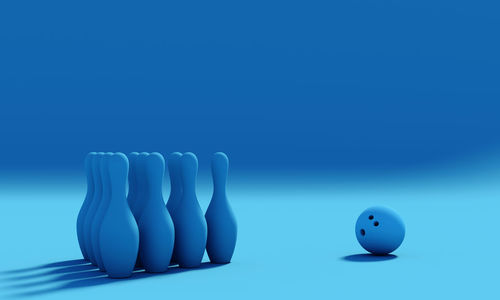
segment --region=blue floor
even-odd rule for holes
[[[500,219],[500,172],[479,170],[459,170],[425,175],[379,178],[345,178],[320,174],[298,177],[267,174],[263,176],[231,176],[228,193],[239,222],[239,237],[232,263],[220,266],[204,263],[201,268],[189,270],[173,267],[167,273],[152,275],[139,270],[130,279],[112,280],[82,261],[75,233],[75,221],[85,190],[83,178],[54,177],[44,178],[34,176],[28,180],[10,179],[0,184],[0,228],[1,232],[0,297],[42,299],[98,299],[103,297],[145,299],[161,296],[165,299],[308,299],[471,299],[492,298],[496,293],[500,260],[496,253],[500,246],[498,230]],[[407,234],[402,246],[392,256],[378,259],[363,255],[364,251],[357,243],[354,233],[354,224],[359,213],[370,205],[387,205],[399,212],[406,224]],[[207,207],[211,188],[202,182],[197,192],[203,209]]]

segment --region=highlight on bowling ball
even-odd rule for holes
[[[405,235],[405,226],[403,221],[399,215],[394,211],[385,207],[370,207],[361,213],[357,220],[355,227],[356,236],[358,241],[363,248],[374,255],[385,255],[394,251],[400,246],[404,239]]]

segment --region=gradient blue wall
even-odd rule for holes
[[[0,1],[0,170],[35,169],[42,170],[81,169],[84,154],[89,151],[194,151],[205,162],[213,151],[225,151],[230,155],[233,168],[261,170],[375,169],[420,167],[494,151],[500,146],[500,56],[498,2],[446,0],[400,1],[369,0],[334,1],[24,1]]]

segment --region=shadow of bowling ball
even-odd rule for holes
[[[398,248],[404,240],[405,234],[405,226],[402,220],[397,213],[390,209],[385,207],[371,207],[362,212],[356,223],[355,229],[357,240],[364,249],[373,254],[378,255],[384,255],[392,252]]]
[[[346,261],[355,262],[378,262],[392,260],[397,258],[397,256],[392,254],[382,255],[377,255],[365,253],[363,254],[357,254],[345,256],[340,259],[342,259]]]

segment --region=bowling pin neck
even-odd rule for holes
[[[189,180],[184,180],[182,184],[182,188],[183,192],[186,196],[195,196],[196,194],[196,186],[194,178]]]
[[[93,164],[92,173],[94,182],[94,186],[96,189],[100,189],[102,186],[102,182],[101,173],[100,169],[101,167],[100,163],[101,159],[100,155],[94,159]]]
[[[214,189],[213,196],[212,194],[211,204],[220,204],[227,203],[228,201],[227,197],[226,192],[225,190],[218,190]]]
[[[214,186],[214,195],[218,195],[225,196],[226,183],[228,172],[228,166],[229,162],[227,157],[223,152],[214,153],[212,160],[212,174]]]
[[[136,163],[132,160],[135,158],[130,158],[129,172],[128,176],[129,188],[129,194],[131,195],[135,195],[136,189],[136,184],[137,186],[136,179],[136,172],[134,163]]]
[[[179,182],[178,184],[174,185],[171,186],[172,193],[177,195],[181,195],[182,191],[182,186]]]
[[[170,177],[171,189],[174,191],[181,191],[182,189],[182,183],[180,179],[180,174],[179,170],[174,170],[176,171],[171,172]]]
[[[226,190],[226,179],[227,173],[222,173],[224,174],[218,174],[218,176],[214,176],[213,181],[213,187],[214,185],[213,194],[213,201],[222,201],[226,199],[227,201]]]
[[[182,156],[182,154],[178,152],[175,152],[168,156],[168,167],[171,186],[171,188],[174,193],[182,191],[181,173],[181,169],[180,160]]]
[[[85,166],[87,182],[87,195],[90,195],[94,190],[94,185],[93,166],[93,162],[92,161],[93,157],[92,157],[86,162]]]
[[[214,181],[214,185],[213,196],[218,199],[221,198],[225,198],[226,196],[226,187],[225,182],[220,182]]]
[[[148,202],[154,199],[162,198],[162,188],[163,178],[165,170],[165,164],[163,156],[159,153],[153,152],[145,158],[144,164],[145,168],[145,175],[148,193],[149,197],[146,198]]]
[[[128,169],[129,167],[128,160],[125,155],[121,153],[118,153],[111,156],[108,161],[106,173],[108,181],[110,185],[111,195],[111,201],[110,205],[114,207],[121,206],[127,206],[126,193],[126,186],[128,175]]]
[[[183,194],[191,198],[196,195],[196,180],[198,169],[198,162],[196,156],[192,153],[188,152],[182,156],[181,161],[181,174],[182,182]]]
[[[147,202],[148,201],[153,198],[163,197],[162,190],[162,177],[158,177],[160,178],[150,178],[146,181],[147,187],[147,192],[149,196],[145,198]]]
[[[226,181],[227,173],[225,174],[221,174],[218,176],[214,176],[213,178],[214,192],[225,192],[226,186]]]

